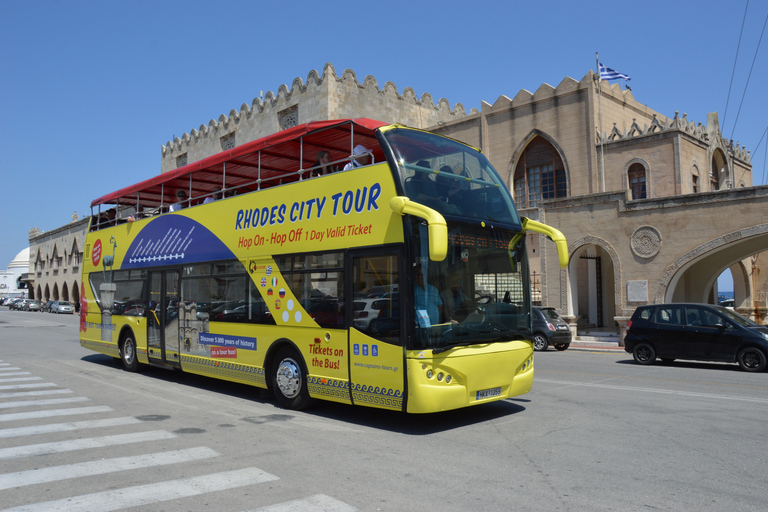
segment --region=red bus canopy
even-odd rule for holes
[[[200,200],[218,190],[236,190],[240,193],[261,189],[300,179],[298,171],[314,166],[318,151],[329,151],[334,162],[349,158],[354,147],[360,144],[371,150],[376,162],[383,160],[384,156],[375,134],[375,129],[390,124],[364,118],[339,120],[317,121],[290,128],[206,158],[124,188],[96,199],[91,204],[91,208],[102,205],[138,206],[142,208],[155,208],[172,204],[177,200],[175,195],[178,190],[184,190],[193,202],[196,198]],[[306,172],[302,179],[309,177]]]

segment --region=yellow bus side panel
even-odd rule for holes
[[[408,352],[407,366],[408,376],[408,392],[407,413],[427,413],[448,410],[500,400],[520,395],[530,391],[533,380],[533,350],[531,342],[519,341],[497,343],[487,346],[473,346],[451,350],[434,356],[429,350]]]
[[[352,388],[352,393],[354,404],[399,411],[403,409],[404,385],[404,350],[402,346],[392,345],[368,336],[354,328],[350,330],[350,356]]]

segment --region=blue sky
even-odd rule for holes
[[[613,1],[421,1],[355,2],[165,1],[26,1],[0,3],[0,166],[3,182],[0,269],[28,244],[28,230],[35,226],[46,232],[68,223],[73,213],[87,214],[92,199],[159,173],[161,145],[258,97],[306,75],[330,62],[339,74],[349,67],[361,79],[372,74],[380,85],[392,80],[401,93],[406,86],[469,109],[525,89],[534,92],[543,82],[555,86],[567,75],[578,80],[595,67],[595,51],[603,63],[630,76],[634,98],[664,115],[687,112],[689,120],[706,123],[707,112],[719,111],[724,135],[752,150],[755,184],[765,184],[766,139],[757,146],[768,125],[768,102],[765,95],[768,72],[768,33],[755,60],[755,52],[768,11],[767,2],[752,0],[744,20],[746,0],[730,4],[712,0],[617,3]],[[732,86],[731,80],[742,21],[745,25]]]

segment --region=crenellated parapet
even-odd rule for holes
[[[292,126],[318,120],[366,117],[388,122],[399,123],[418,128],[424,128],[456,120],[467,116],[464,106],[458,102],[452,109],[447,99],[441,98],[436,104],[431,94],[425,92],[419,97],[412,88],[406,87],[401,94],[394,82],[388,81],[381,88],[375,77],[368,75],[361,82],[353,70],[347,69],[339,76],[331,64],[327,62],[321,75],[315,70],[310,71],[305,82],[297,76],[290,85],[283,84],[279,86],[276,93],[269,91],[262,97],[254,98],[250,104],[243,103],[239,110],[232,109],[227,116],[223,114],[171,141],[162,146],[161,157],[161,172],[167,171]],[[477,109],[471,109],[469,114],[477,113]]]

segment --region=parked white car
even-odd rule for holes
[[[66,301],[55,301],[51,306],[51,313],[59,313],[74,314],[74,307],[70,302]]]

